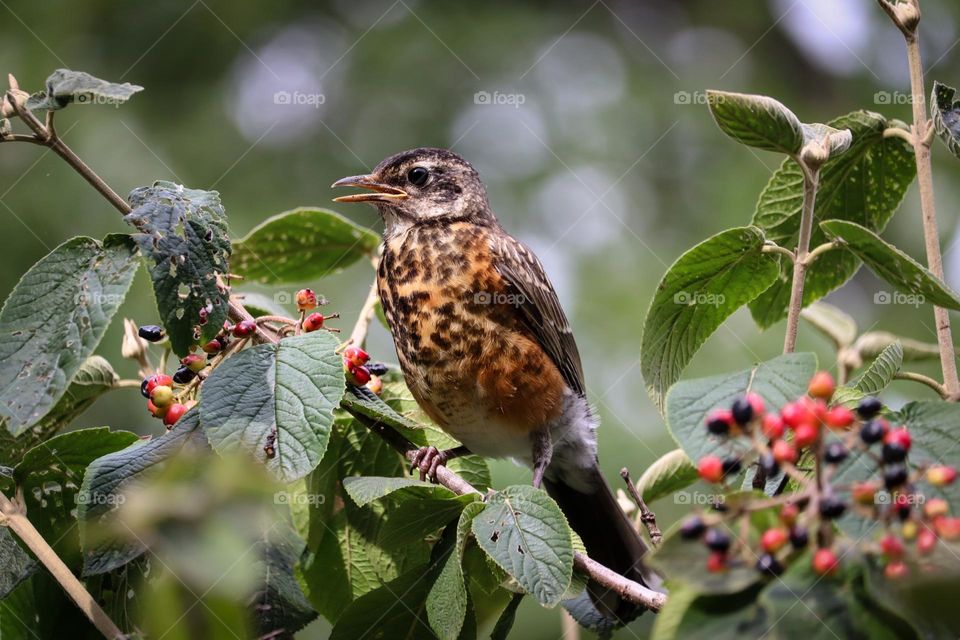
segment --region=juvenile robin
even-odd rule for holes
[[[399,362],[412,395],[429,417],[464,446],[452,450],[420,449],[415,462],[422,476],[435,480],[436,468],[456,456],[471,453],[494,458],[512,458],[533,468],[533,486],[545,488],[562,509],[573,529],[581,536],[590,557],[629,578],[654,587],[660,580],[640,562],[647,548],[620,507],[598,468],[596,430],[598,423],[586,399],[583,370],[574,337],[554,289],[536,255],[502,228],[489,206],[485,188],[476,170],[459,155],[444,149],[422,148],[401,152],[382,161],[370,174],[340,178],[333,187],[362,187],[366,192],[335,198],[339,202],[365,202],[374,205],[385,222],[384,247],[377,275],[378,294],[396,344]],[[597,584],[587,586],[593,603],[606,617],[628,619],[636,613],[635,607]]]

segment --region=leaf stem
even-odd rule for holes
[[[805,276],[808,265],[807,259],[812,232],[813,216],[819,180],[819,169],[809,169],[799,158],[795,159],[800,165],[804,177],[802,213],[800,224],[800,230],[793,273],[790,302],[788,312],[787,327],[784,344],[784,353],[789,353],[795,351],[800,314],[803,306],[803,295]]]
[[[935,391],[944,399],[948,399],[950,395],[946,387],[935,380],[925,375],[919,373],[906,371],[901,371],[894,374],[895,379],[912,381],[926,385]]]
[[[883,138],[891,138],[896,137],[902,139],[912,146],[913,146],[915,141],[914,137],[910,132],[898,127],[889,127],[883,131]]]
[[[767,241],[762,248],[762,253],[766,253],[782,255],[788,257],[792,264],[795,262],[796,257],[793,252],[786,248],[778,245],[771,241]]]
[[[12,501],[0,491],[0,525],[7,526],[21,539],[47,569],[70,597],[104,637],[112,640],[125,638],[124,634],[110,618],[28,519],[22,501],[22,497],[16,496]]]
[[[822,254],[842,246],[837,241],[831,241],[830,242],[824,243],[816,247],[808,253],[805,259],[806,267],[808,267]]]

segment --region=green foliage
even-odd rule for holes
[[[916,173],[912,149],[898,138],[884,138],[883,133],[888,127],[904,127],[900,123],[868,111],[856,111],[828,122],[831,127],[851,130],[853,138],[850,148],[840,156],[831,156],[821,169],[815,214],[817,221],[850,220],[875,231],[882,231],[897,208]],[[773,175],[760,196],[751,224],[763,229],[768,240],[791,249],[798,245],[803,193],[803,174],[796,162],[787,158]],[[857,258],[844,252],[832,251],[819,256],[808,270],[805,281],[803,302],[805,306],[823,297],[853,276],[859,266]],[[788,261],[782,261],[780,278],[765,292],[750,304],[751,313],[760,328],[768,328],[787,315],[793,267]],[[817,246],[827,241],[826,235],[815,224],[810,246]]]
[[[42,259],[27,272],[4,303],[0,318],[0,412],[10,430],[15,434],[36,423],[52,410],[102,338],[112,317],[123,300],[134,276],[137,264],[135,248],[128,236],[110,235],[102,243],[84,236],[68,240]]]
[[[253,229],[243,238],[234,242],[233,269],[247,279],[266,284],[278,284],[319,279],[335,273],[362,258],[373,256],[380,241],[379,236],[332,211],[303,207],[270,217]]]
[[[3,526],[0,530],[0,601],[13,591],[19,584],[30,576],[38,568],[34,560],[21,548],[14,537],[7,528]]]
[[[217,192],[189,189],[168,181],[157,181],[152,186],[135,189],[128,198],[133,209],[124,219],[139,231],[133,236],[148,262],[160,316],[175,353],[184,357],[192,345],[209,341],[220,331],[227,317],[228,295],[225,287],[231,248],[225,214]]]
[[[344,376],[340,357],[333,352],[339,344],[334,336],[324,330],[282,340],[277,344],[262,344],[247,349],[228,359],[212,373],[205,383],[200,407],[203,429],[215,449],[221,453],[244,451],[261,461],[282,481],[291,482],[306,476],[318,463],[323,456],[333,422],[333,412],[344,392]]]
[[[636,483],[637,489],[645,502],[649,503],[671,494],[695,482],[698,478],[698,473],[695,466],[683,449],[676,449],[663,455],[647,468]]]
[[[799,153],[804,143],[804,134],[801,123],[795,114],[778,101],[770,97],[711,90],[708,94],[708,103],[714,119],[723,132],[742,144],[760,149],[793,155]]]
[[[473,519],[486,508],[483,504],[475,502],[467,505],[461,513],[456,524],[448,526],[444,534],[444,538],[438,546],[443,564],[429,592],[426,603],[427,616],[431,627],[441,640],[455,640],[462,630],[468,611],[469,598],[462,566],[465,549],[471,532]]]
[[[687,252],[672,265],[661,281],[646,317],[641,348],[641,370],[649,392],[655,403],[661,408],[667,391],[703,343],[736,309],[754,299],[777,279],[779,258],[772,254],[763,252],[764,234],[754,226],[727,230],[708,239]]]
[[[936,132],[945,145],[955,157],[960,158],[960,100],[956,95],[956,89],[947,85],[935,81],[930,101],[930,110]]]
[[[31,110],[59,110],[71,104],[106,104],[116,106],[125,102],[135,93],[142,91],[143,87],[127,83],[113,83],[96,78],[85,72],[62,69],[57,69],[46,79],[45,90],[30,96],[26,103],[26,107]]]

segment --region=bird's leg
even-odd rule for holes
[[[436,474],[439,466],[443,466],[450,460],[457,457],[470,454],[470,451],[463,445],[454,448],[441,451],[435,447],[429,446],[422,447],[417,450],[412,462],[412,469],[419,470],[421,480],[426,480],[428,477],[431,482],[437,483]]]
[[[553,447],[551,435],[548,429],[544,428],[534,433],[533,438],[533,488],[541,488],[544,473],[552,458]]]

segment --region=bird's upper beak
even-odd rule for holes
[[[332,188],[343,187],[357,187],[369,190],[373,193],[361,193],[342,196],[332,199],[336,202],[387,202],[406,199],[409,195],[401,189],[378,182],[373,175],[358,175],[341,178],[332,184]]]

